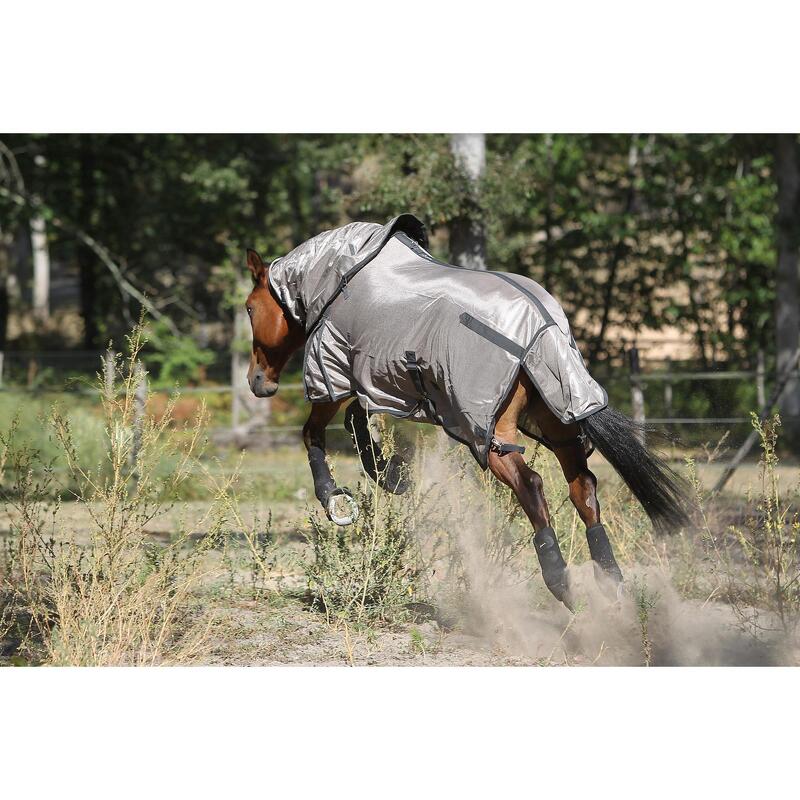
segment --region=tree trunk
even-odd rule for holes
[[[80,305],[84,326],[84,347],[88,350],[94,349],[98,344],[99,333],[96,318],[96,309],[98,304],[97,291],[97,272],[96,257],[90,248],[83,244],[78,244],[77,257],[79,272]],[[96,196],[94,174],[94,149],[91,135],[81,136],[79,156],[80,168],[80,200],[78,206],[78,224],[85,231],[91,234],[93,229],[92,220],[92,213],[95,203]]]
[[[33,309],[35,318],[40,322],[47,322],[49,318],[50,262],[45,219],[39,213],[30,219],[30,228],[33,268]]]
[[[775,310],[777,371],[779,376],[790,360],[800,341],[800,280],[798,274],[800,239],[800,160],[797,136],[793,134],[778,134],[775,138],[775,167],[778,195],[777,240],[776,306]],[[785,435],[784,440],[795,452],[800,451],[800,380],[793,376],[787,385],[779,404]]]
[[[619,267],[627,252],[627,246],[624,232],[617,239],[611,256],[608,274],[604,284],[601,318],[599,330],[592,343],[588,359],[590,366],[594,366],[603,349],[614,298],[614,291]],[[624,216],[629,217],[634,211],[636,200],[636,174],[639,157],[637,136],[633,134],[629,148],[627,172],[628,187],[625,193]]]
[[[450,233],[450,259],[454,263],[468,268],[486,270],[486,242],[485,231],[480,213],[479,190],[479,182],[485,168],[485,134],[452,134],[450,139],[451,151],[458,166],[465,174],[471,184],[471,209],[459,218],[452,220],[449,227]]]
[[[7,339],[8,323],[8,319],[10,308],[10,303],[8,285],[10,273],[12,236],[0,226],[0,351],[5,350]]]

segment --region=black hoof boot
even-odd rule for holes
[[[409,481],[405,477],[408,471],[408,467],[406,463],[397,456],[393,456],[385,463],[385,467],[378,472],[378,482],[380,487],[391,493],[398,495],[404,494],[408,489],[410,485]],[[376,467],[380,467],[379,463]]]
[[[601,573],[601,586],[610,579],[615,596],[618,593],[618,588],[623,581],[623,576],[614,556],[609,539],[603,525],[599,523],[588,528],[586,534],[591,557]]]
[[[551,593],[571,611],[574,611],[570,588],[569,577],[566,564],[562,556],[554,531],[552,527],[548,526],[535,533],[534,542],[544,581]]]
[[[354,400],[347,408],[344,421],[345,429],[351,434],[362,464],[367,475],[383,489],[397,495],[401,495],[409,489],[409,481],[405,478],[409,468],[397,454],[387,460],[384,455],[380,443],[374,440],[369,429],[368,417],[358,400]]]

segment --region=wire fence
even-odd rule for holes
[[[750,427],[750,412],[762,409],[775,378],[765,367],[763,355],[759,357],[757,369],[709,370],[684,366],[678,369],[670,360],[649,361],[643,370],[635,348],[629,348],[627,364],[597,377],[608,392],[610,402],[639,421],[668,428],[688,445],[697,445],[726,436],[732,445],[746,437]],[[241,355],[219,352],[201,384],[179,387],[178,392],[183,398],[207,398],[212,408],[212,433],[219,434],[230,433],[232,440],[243,435],[290,436],[300,434],[306,413],[303,382],[291,380],[281,384],[279,394],[269,402],[253,398],[244,379],[247,358]],[[39,395],[73,393],[86,398],[98,396],[96,376],[109,368],[109,352],[99,351],[0,351],[0,393],[13,392]],[[157,383],[150,387],[157,394],[170,394],[176,387]],[[329,425],[332,431],[343,431],[343,424]],[[239,378],[236,387],[231,382],[231,375]]]

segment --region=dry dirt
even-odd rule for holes
[[[527,585],[482,591],[474,597],[472,607],[440,623],[426,613],[413,622],[364,628],[328,623],[322,613],[311,609],[303,598],[304,578],[298,562],[308,549],[298,532],[305,527],[312,487],[305,460],[293,449],[245,464],[257,483],[241,507],[245,517],[266,520],[271,513],[278,546],[272,583],[258,595],[209,587],[202,604],[204,619],[208,620],[208,639],[198,664],[251,666],[270,665],[493,666],[566,665],[724,665],[794,664],[800,661],[797,650],[774,642],[762,643],[742,633],[730,608],[712,600],[698,601],[680,599],[666,578],[658,572],[626,569],[627,593],[612,601],[597,588],[590,564],[572,569],[581,597],[581,607],[574,617],[549,595],[536,574]],[[193,531],[209,506],[205,500],[181,502],[148,527],[155,538],[168,538],[178,529]],[[80,537],[92,525],[86,508],[74,503],[65,503],[61,518]],[[342,484],[353,480],[357,474],[353,458],[337,458]],[[734,486],[752,479],[752,464],[738,474]],[[714,480],[713,470],[700,471],[705,484]],[[0,511],[0,532],[8,527],[8,517]],[[603,481],[605,463],[595,467]],[[479,579],[480,563],[472,579]],[[647,608],[642,621],[642,600]]]

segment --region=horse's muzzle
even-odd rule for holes
[[[271,397],[277,392],[279,384],[275,381],[267,380],[263,370],[259,369],[254,371],[249,381],[251,391],[256,397],[265,398]]]

